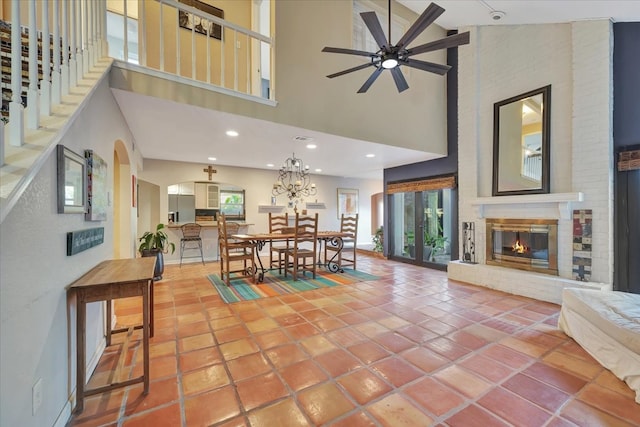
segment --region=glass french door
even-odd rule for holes
[[[452,193],[450,189],[433,190],[395,193],[391,195],[391,234],[391,245],[390,249],[392,257],[404,261],[422,265],[445,266],[451,259],[451,252],[453,210]]]

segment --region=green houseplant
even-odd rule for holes
[[[140,239],[139,237],[140,244],[138,249],[142,257],[156,256],[156,263],[154,273],[154,280],[160,280],[164,271],[164,266],[163,253],[166,253],[170,250],[172,254],[175,250],[175,244],[169,241],[168,235],[163,230],[165,226],[161,223],[157,225],[155,232],[146,231]]]
[[[381,225],[376,231],[375,235],[372,237],[372,241],[374,245],[373,251],[378,253],[382,253],[383,251],[383,228]]]
[[[442,254],[446,251],[445,245],[448,240],[448,238],[442,235],[434,234],[430,234],[425,232],[424,238],[425,258],[430,261],[434,261],[434,256]],[[428,250],[428,254],[426,253]]]

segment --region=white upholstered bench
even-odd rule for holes
[[[614,291],[603,291],[572,288],[564,288],[562,296],[562,303],[558,327],[571,337],[602,365],[628,384],[636,393],[636,402],[640,403],[640,295]]]

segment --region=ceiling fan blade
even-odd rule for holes
[[[362,18],[379,47],[382,49],[388,44],[387,39],[380,23],[375,12],[364,12],[360,14]]]
[[[358,93],[365,93],[381,73],[384,69],[382,67],[378,67],[371,75],[363,85],[357,92]]]
[[[434,3],[431,3],[423,13],[419,17],[396,44],[398,47],[407,46],[417,37],[446,10]]]
[[[336,77],[366,68],[375,64],[373,62],[369,62],[358,66],[328,75],[327,76],[328,78],[332,78]]]
[[[390,70],[392,74],[395,83],[398,90],[398,92],[402,92],[407,89],[409,88],[409,87],[406,81],[400,68],[400,67],[396,66],[396,67]]]
[[[448,65],[444,65],[413,59],[401,60],[400,64],[425,71],[431,72],[436,74],[443,75],[447,73],[452,67]]]
[[[346,54],[362,56],[373,57],[379,57],[376,53],[357,50],[341,48],[329,47],[324,47],[321,52],[337,53],[342,54]]]
[[[405,56],[409,56],[432,51],[448,48],[454,47],[465,44],[468,44],[470,40],[469,36],[469,32],[462,33],[450,36],[409,49]]]

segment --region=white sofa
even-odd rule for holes
[[[562,296],[562,303],[558,327],[571,337],[601,364],[630,386],[636,393],[636,402],[640,403],[640,295],[614,291],[603,291],[573,288],[564,288]]]

